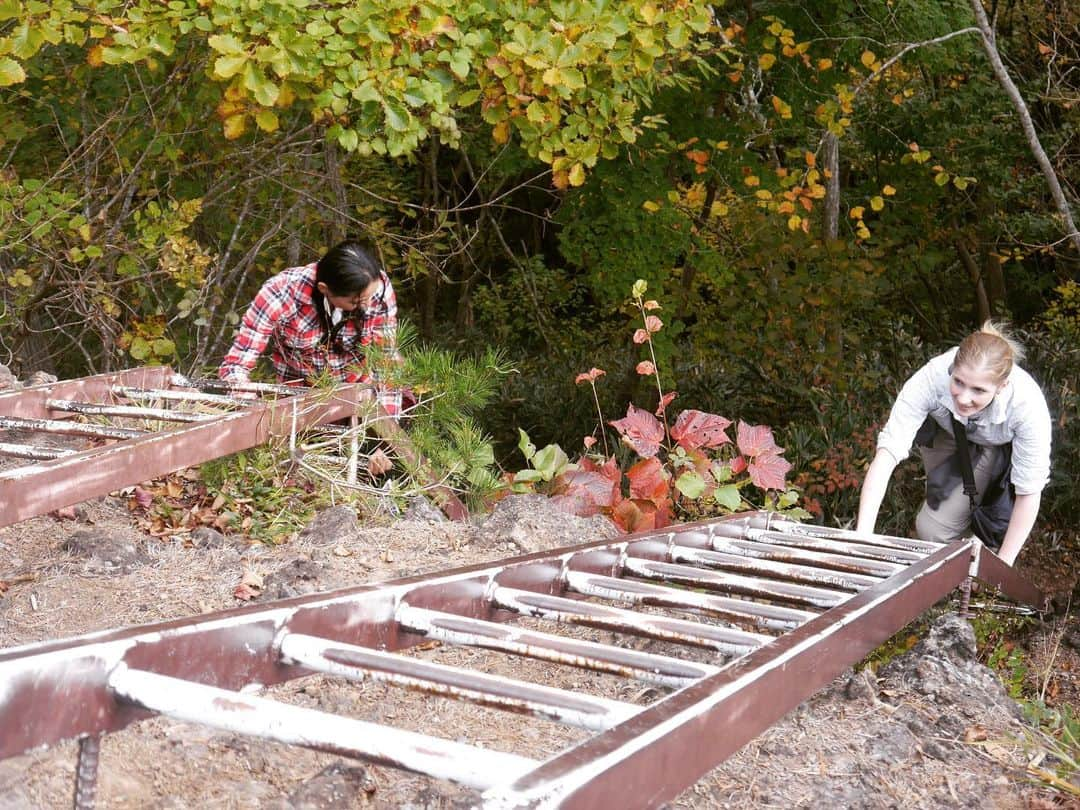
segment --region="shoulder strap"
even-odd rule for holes
[[[957,450],[958,461],[963,480],[964,493],[968,496],[974,508],[977,492],[971,462],[971,458],[966,435],[966,428],[950,412],[954,438]]]

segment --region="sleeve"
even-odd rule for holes
[[[1022,495],[1039,493],[1046,487],[1050,476],[1050,458],[1052,431],[1052,422],[1047,404],[1041,390],[1032,380],[1022,398],[1024,406],[1017,408],[1013,428],[1013,440],[1012,467],[1010,478],[1017,493]]]
[[[893,405],[887,422],[878,437],[878,449],[882,449],[891,454],[897,463],[903,461],[909,454],[917,432],[935,406],[938,398],[939,379],[943,370],[939,367],[944,356],[938,356],[922,367],[905,383]]]
[[[243,317],[237,334],[219,369],[219,375],[221,379],[237,382],[247,381],[259,357],[265,350],[276,325],[284,315],[285,299],[277,278],[272,278],[264,284]]]

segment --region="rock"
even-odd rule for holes
[[[76,532],[61,543],[61,549],[73,553],[76,557],[86,559],[92,569],[104,573],[130,573],[135,567],[148,563],[148,557],[136,544],[134,540],[104,529],[91,529]]]
[[[364,796],[374,793],[376,789],[375,783],[365,767],[335,763],[325,768],[317,775],[306,781],[297,788],[279,805],[282,810],[336,810],[336,808],[357,807],[362,803]]]
[[[446,522],[447,518],[440,509],[433,504],[430,500],[422,495],[420,495],[410,500],[409,504],[404,513],[403,518],[411,521],[435,523]]]
[[[347,543],[352,539],[359,527],[355,511],[349,507],[342,505],[331,507],[320,512],[301,530],[298,536],[299,540],[310,542],[318,546],[334,546]]]
[[[478,538],[481,543],[489,545],[510,544],[527,553],[609,538],[618,534],[618,529],[604,516],[583,518],[561,510],[548,498],[542,495],[513,495],[499,501],[488,518],[481,525]]]
[[[7,390],[21,387],[17,379],[12,373],[6,365],[0,364],[0,390]]]
[[[294,597],[329,589],[324,580],[330,569],[326,565],[307,559],[295,559],[268,575],[264,580],[263,589],[258,598],[273,600]]]
[[[225,546],[227,541],[225,537],[222,533],[211,527],[202,526],[194,529],[190,535],[193,548],[221,548]]]
[[[54,383],[58,381],[58,376],[40,370],[32,373],[26,380],[25,385],[29,387]]]

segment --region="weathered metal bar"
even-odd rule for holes
[[[993,552],[976,539],[972,538],[974,553],[972,575],[994,588],[999,589],[1002,594],[1011,599],[1031,605],[1039,612],[1046,612],[1050,610],[1050,597],[1036,588]]]
[[[890,576],[903,568],[902,564],[845,554],[819,552],[800,548],[779,546],[747,540],[734,539],[713,535],[710,546],[716,551],[781,562],[811,565],[817,567],[884,577]]]
[[[810,584],[821,584],[829,587],[854,591],[875,584],[884,577],[848,573],[802,565],[758,559],[722,552],[682,548],[674,545],[671,550],[672,561],[722,570],[738,572],[767,577],[775,577]]]
[[[398,619],[402,626],[429,638],[453,644],[496,650],[522,656],[630,678],[652,684],[670,687],[681,687],[718,669],[713,666],[627,649],[522,629],[517,627],[404,605],[398,612]]]
[[[755,578],[678,564],[627,557],[623,563],[625,571],[641,577],[677,582],[694,587],[722,590],[729,593],[739,593],[758,598],[783,601],[812,607],[829,608],[841,603],[849,594],[822,588]]]
[[[79,742],[76,771],[74,801],[73,803],[75,810],[93,810],[96,799],[101,736],[94,734],[81,738]]]
[[[434,777],[482,790],[528,773],[538,763],[525,757],[495,752],[473,746],[234,692],[127,667],[122,663],[109,675],[108,686],[118,696],[138,706],[179,720],[368,761]]]
[[[126,486],[264,443],[275,435],[286,436],[290,427],[289,413],[291,408],[299,408],[301,427],[348,416],[355,408],[361,391],[367,393],[367,386],[346,385],[338,388],[333,396],[303,394],[300,398],[255,403],[248,409],[218,416],[211,420],[155,432],[142,437],[123,440],[109,446],[0,471],[0,527],[98,496]]]
[[[565,581],[568,588],[575,592],[600,598],[638,604],[708,612],[721,618],[741,623],[750,623],[763,628],[778,631],[790,630],[815,617],[818,613],[777,606],[755,604],[752,606],[772,609],[767,612],[745,609],[746,601],[628,579],[624,579],[570,570],[565,573]]]
[[[853,596],[850,600],[737,661],[720,672],[653,704],[630,720],[551,759],[513,784],[486,791],[483,806],[492,810],[534,808],[659,807],[819,689],[957,585],[966,575],[971,552],[969,542],[960,541],[945,547],[898,574]]]
[[[172,370],[166,367],[160,366],[135,369],[52,383],[0,393],[0,414],[28,418],[52,418],[53,414],[46,404],[49,399],[72,400],[104,403],[112,400],[111,387],[118,384],[149,388],[158,388],[168,386]]]
[[[190,423],[211,421],[219,417],[217,415],[192,412],[186,412],[167,409],[125,405],[110,405],[70,400],[51,399],[46,402],[50,410],[88,415],[109,416],[144,419],[154,421],[164,421]]]
[[[0,428],[7,429],[15,429],[33,432],[50,433],[101,438],[122,439],[132,438],[145,435],[146,431],[136,429],[83,423],[69,420],[27,419],[19,417],[8,417],[0,416]]]
[[[176,387],[184,387],[202,389],[235,391],[253,393],[270,393],[288,396],[293,396],[310,390],[307,386],[257,382],[238,382],[209,378],[200,378],[190,379],[182,375],[174,373],[170,380],[171,384]]]
[[[731,628],[678,619],[645,615],[600,604],[496,586],[491,595],[492,601],[499,607],[524,614],[556,621],[624,632],[674,642],[710,648],[727,655],[741,655],[771,641],[772,637]]]
[[[188,402],[195,402],[236,406],[253,406],[257,400],[244,399],[225,395],[209,394],[196,391],[191,391],[171,389],[149,389],[137,388],[129,386],[118,385],[113,387],[113,394],[131,400],[158,400]]]
[[[748,528],[744,531],[746,539],[780,546],[795,547],[841,554],[848,552],[864,557],[898,563],[906,565],[924,558],[926,553],[905,550],[890,546],[877,545],[854,541],[825,539],[805,535]]]
[[[33,460],[50,460],[74,454],[76,451],[60,448],[50,448],[3,442],[0,442],[0,455],[4,455],[14,457]]]
[[[461,669],[356,646],[331,642],[326,639],[300,634],[285,634],[280,641],[281,654],[287,662],[299,664],[309,669],[356,681],[368,679],[395,684],[436,696],[465,701],[488,707],[508,710],[594,731],[606,730],[636,714],[641,708],[633,705],[512,679]]]
[[[759,515],[742,519],[748,527],[776,531],[787,534],[826,539],[848,540],[867,544],[885,546],[919,552],[924,555],[932,553],[940,548],[945,544],[913,538],[858,532],[857,531],[797,522],[775,515]]]

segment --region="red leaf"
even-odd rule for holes
[[[645,318],[645,328],[650,333],[659,332],[663,325],[663,323],[659,317],[650,315]]]
[[[731,421],[721,416],[696,410],[684,410],[679,415],[671,431],[671,436],[683,449],[690,450],[701,447],[710,448],[730,443],[731,439],[725,432],[726,428],[731,425]]]
[[[738,456],[732,460],[730,465],[732,474],[737,475],[747,469],[747,462],[745,456]]]
[[[664,437],[664,429],[662,424],[649,412],[629,404],[626,417],[609,423],[619,432],[625,442],[631,446],[641,457],[648,458],[655,456]]]
[[[656,369],[652,362],[648,361],[641,361],[636,365],[636,370],[639,375],[646,376],[654,374]]]
[[[646,499],[658,505],[668,498],[669,492],[669,483],[659,460],[654,457],[637,462],[627,472],[630,496],[636,499]]]
[[[785,478],[788,471],[792,468],[792,464],[777,454],[767,453],[758,456],[751,461],[748,468],[751,481],[761,489],[770,489],[779,490],[785,488]]]
[[[677,392],[672,391],[664,395],[663,396],[655,412],[658,417],[662,416],[665,412],[667,407],[677,396]]]
[[[234,598],[241,601],[249,601],[258,595],[259,591],[244,583],[242,583],[234,589],[233,594]]]
[[[641,344],[649,341],[650,339],[649,333],[644,329],[640,328],[635,330],[633,337],[633,342],[636,344]]]
[[[560,498],[576,498],[581,499],[591,504],[591,509],[587,515],[580,511],[574,512],[586,516],[595,514],[602,508],[611,508],[615,500],[619,480],[613,480],[600,471],[594,470],[577,469],[569,471],[559,476],[559,481],[557,485],[561,490]]]
[[[607,374],[604,370],[594,367],[588,372],[579,373],[575,379],[575,384],[580,384],[584,382],[593,382],[601,376]]]
[[[589,435],[584,437],[583,442],[585,448],[588,449],[592,447],[597,443],[597,439],[593,436]]]
[[[660,309],[661,305],[657,301],[653,300],[646,300],[642,305],[645,310],[649,310]]]
[[[741,453],[752,458],[763,455],[783,453],[783,448],[777,447],[771,428],[764,425],[751,426],[739,420],[737,430],[737,444]]]
[[[667,524],[664,511],[659,509],[654,503],[646,500],[632,500],[628,499],[621,502],[614,511],[612,517],[617,526],[628,532],[646,531],[662,527]]]

